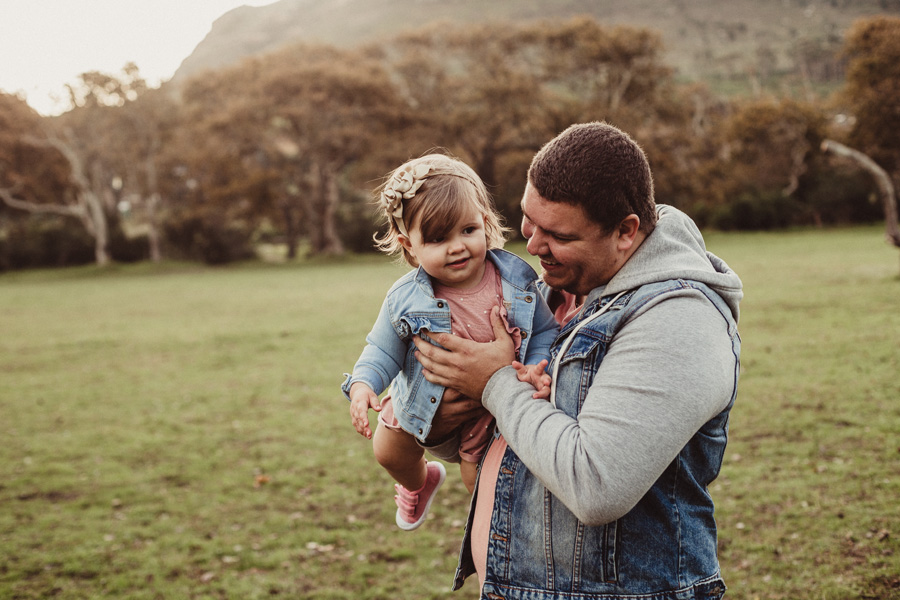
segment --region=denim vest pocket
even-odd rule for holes
[[[593,380],[600,363],[607,350],[608,340],[606,336],[587,328],[576,334],[571,346],[562,360],[561,367],[557,375],[556,387],[557,391],[556,398],[557,408],[562,409],[569,417],[576,418],[581,409],[588,390]]]

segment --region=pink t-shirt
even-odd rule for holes
[[[490,314],[494,306],[499,306],[507,329],[513,337],[517,352],[521,345],[521,336],[519,328],[511,328],[506,320],[506,311],[502,296],[502,285],[499,272],[490,260],[486,260],[484,274],[480,283],[472,288],[462,289],[445,286],[433,281],[434,296],[448,301],[451,317],[451,332],[456,336],[482,343],[494,341],[493,328],[490,321]],[[469,462],[479,462],[493,434],[493,417],[486,413],[482,418],[464,426],[461,432],[460,457]]]
[[[451,317],[451,331],[456,336],[482,343],[494,341],[493,329],[490,320],[490,314],[493,307],[498,305],[501,309],[501,315],[505,321],[507,311],[502,298],[502,286],[499,272],[490,260],[486,260],[484,274],[480,283],[473,288],[463,289],[451,287],[434,282],[433,287],[435,297],[446,300],[449,305]],[[507,322],[507,328],[514,337],[516,350],[521,346],[521,336],[518,328],[510,328]]]

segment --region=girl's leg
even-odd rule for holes
[[[460,460],[460,471],[463,482],[471,495],[474,491],[475,485],[477,479],[478,465],[477,463],[464,460]]]
[[[382,467],[386,469],[396,482],[408,490],[419,490],[426,483],[426,462],[424,458],[424,451],[416,442],[415,438],[404,431],[392,429],[379,425],[373,435],[373,447],[376,459]]]

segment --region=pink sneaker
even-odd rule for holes
[[[426,481],[421,489],[411,492],[399,484],[395,484],[396,492],[395,501],[398,507],[396,514],[396,524],[403,530],[414,530],[424,522],[436,493],[446,478],[446,470],[441,462],[427,462],[426,467]]]

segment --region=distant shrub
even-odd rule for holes
[[[224,264],[253,257],[252,232],[239,222],[229,222],[222,216],[212,214],[210,215],[195,215],[179,219],[171,218],[163,225],[163,234],[174,254],[190,260],[200,260],[207,264]]]
[[[875,187],[868,175],[857,172],[832,171],[820,174],[804,193],[804,203],[815,215],[815,221],[824,224],[846,224],[875,222],[884,219],[883,209],[877,198]]]
[[[120,229],[116,229],[110,233],[109,249],[112,260],[119,262],[131,263],[149,259],[150,253],[150,247],[148,235],[144,234],[136,236],[128,236]]]
[[[748,192],[742,194],[732,202],[714,210],[710,216],[710,224],[717,229],[726,230],[766,230],[783,228],[796,224],[797,216],[802,213],[802,206],[795,200],[776,191],[762,192]]]
[[[0,239],[0,270],[14,270],[43,267],[59,267],[89,264],[95,261],[94,240],[76,221],[59,217],[36,216],[17,220],[9,226],[4,237]]]
[[[376,252],[373,236],[378,229],[377,217],[374,206],[369,200],[367,195],[363,193],[353,194],[345,193],[339,206],[335,218],[337,231],[342,243],[347,250],[355,253]]]

